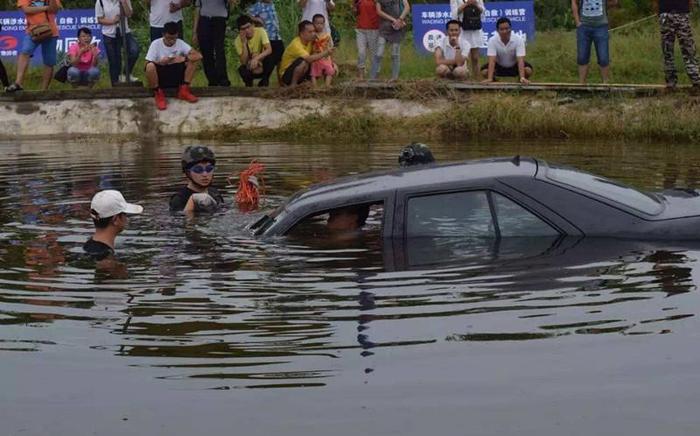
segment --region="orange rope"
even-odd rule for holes
[[[235,201],[239,208],[250,211],[255,209],[259,206],[260,195],[265,193],[264,182],[262,175],[265,168],[263,164],[253,160],[248,167],[240,173],[238,187],[235,197]],[[228,179],[230,184],[231,178]]]

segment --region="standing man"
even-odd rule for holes
[[[203,67],[209,86],[231,86],[228,76],[225,49],[225,36],[227,20],[229,13],[229,8],[236,0],[195,0],[195,5],[193,31],[193,45],[199,45],[203,59]]]
[[[285,50],[280,64],[281,80],[280,86],[289,86],[293,87],[305,81],[310,80],[310,66],[314,61],[331,56],[335,49],[331,47],[321,53],[311,54],[312,48],[312,43],[315,37],[315,29],[312,22],[304,20],[298,26],[298,36],[294,38]]]
[[[447,35],[442,39],[440,44],[435,50],[436,73],[439,78],[450,78],[458,80],[464,80],[467,76],[469,72],[467,64],[468,56],[470,48],[469,46],[462,47],[461,45],[467,43],[460,39],[461,27],[461,23],[456,20],[450,20],[446,25]]]
[[[675,66],[674,53],[675,40],[678,39],[687,74],[692,82],[694,90],[700,89],[700,73],[696,56],[696,47],[690,22],[690,12],[692,8],[692,0],[654,0],[654,8],[658,13],[659,19],[666,86],[669,89],[675,89],[677,85],[677,74]]]
[[[155,41],[163,36],[163,29],[166,23],[172,22],[176,24],[178,32],[177,37],[184,40],[183,23],[183,18],[181,9],[190,5],[192,0],[145,0],[146,6],[150,8],[149,18],[150,30],[150,38],[151,42]]]
[[[606,84],[609,80],[609,38],[607,8],[607,0],[571,0],[572,12],[577,28],[577,60],[580,84],[585,84],[587,80],[591,53],[591,44],[595,45],[597,60],[601,73],[602,82]]]
[[[246,87],[253,87],[253,80],[257,78],[261,79],[258,86],[269,86],[269,77],[275,66],[269,58],[272,51],[269,39],[265,30],[261,27],[255,27],[252,18],[246,15],[240,15],[236,21],[239,34],[234,43],[235,48],[239,56],[240,64],[238,71]]]
[[[272,52],[269,56],[269,62],[279,70],[279,64],[285,48],[281,35],[279,22],[275,7],[273,0],[258,0],[248,8],[248,15],[252,17],[253,21],[258,25],[264,27],[269,39]],[[269,83],[269,75],[267,81],[265,77],[260,82]]]
[[[177,37],[178,28],[176,23],[165,23],[163,30],[163,37],[152,42],[147,53],[145,70],[149,87],[154,91],[155,102],[158,109],[164,111],[167,107],[167,102],[163,88],[178,88],[177,98],[192,103],[198,102],[198,98],[191,93],[190,87],[196,68],[203,56],[182,40]]]
[[[488,64],[484,65],[481,70],[483,78],[485,78],[484,83],[489,83],[494,82],[495,77],[518,77],[521,84],[529,84],[529,77],[533,74],[533,69],[532,65],[525,61],[526,50],[524,40],[518,35],[512,35],[511,22],[507,17],[502,17],[497,20],[497,30],[498,34],[491,37],[488,42],[487,50]]]
[[[114,255],[115,242],[116,236],[125,229],[128,223],[128,214],[140,214],[144,211],[142,206],[128,203],[120,192],[116,190],[103,190],[94,195],[91,202],[91,206],[90,214],[95,227],[95,231],[93,235],[83,246],[83,250],[98,261]]]
[[[130,0],[97,0],[95,6],[95,13],[98,21],[102,26],[103,41],[108,61],[110,78],[112,86],[120,82],[135,82],[139,80],[131,74],[139,56],[140,48],[129,27],[128,20],[132,15],[133,11]],[[128,77],[123,74],[122,63],[122,45],[125,38],[126,46],[127,55],[125,60],[128,66],[127,71]],[[125,29],[121,29],[121,19],[123,19]],[[125,37],[122,32],[126,33]]]
[[[41,91],[47,90],[53,75],[53,68],[56,63],[56,48],[59,32],[56,23],[56,13],[61,7],[60,0],[18,0],[17,5],[25,14],[26,22],[26,31],[18,54],[16,81],[6,88],[6,92],[11,93],[23,90],[22,86],[29,62],[37,47],[41,47],[43,67]]]

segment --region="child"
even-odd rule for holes
[[[334,46],[329,32],[325,32],[325,25],[326,21],[324,16],[320,14],[316,14],[313,18],[313,24],[315,29],[316,35],[313,45],[313,54],[321,53]],[[336,73],[336,69],[330,56],[314,61],[311,66],[311,75],[312,83],[315,87],[317,79],[325,76],[325,84],[330,87],[333,77]]]

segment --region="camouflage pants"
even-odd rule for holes
[[[693,84],[700,84],[700,72],[696,55],[696,47],[689,18],[691,14],[685,13],[661,13],[659,16],[662,52],[663,53],[665,78],[668,85],[676,85],[677,81],[677,75],[675,66],[674,53],[675,40],[678,39],[687,73],[690,79]]]

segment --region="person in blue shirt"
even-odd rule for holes
[[[285,47],[281,36],[278,16],[276,12],[273,0],[257,0],[247,10],[248,14],[258,26],[264,27],[270,41],[272,52],[268,57],[269,58],[263,72],[263,77],[260,82],[260,86],[267,86],[269,83],[269,78],[275,67],[277,67],[282,57]]]

